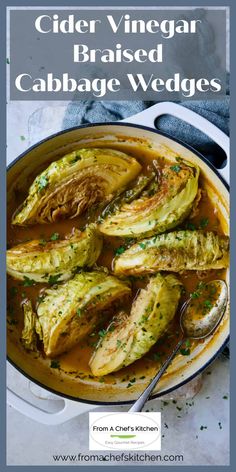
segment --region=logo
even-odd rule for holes
[[[89,446],[90,450],[161,450],[161,412],[143,413],[125,413],[93,412],[89,414]]]

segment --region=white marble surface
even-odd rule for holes
[[[221,355],[207,370],[203,376],[203,385],[199,393],[193,399],[178,399],[177,404],[170,401],[154,400],[147,405],[147,409],[162,412],[162,449],[161,454],[184,454],[184,462],[162,462],[162,465],[229,465],[229,362]],[[65,465],[66,462],[55,462],[52,456],[58,454],[67,454],[88,453],[88,412],[59,426],[46,426],[35,422],[8,406],[7,415],[7,465]],[[17,102],[8,104],[8,134],[7,138],[8,146],[7,159],[9,163],[29,146],[29,136],[31,140],[35,139],[34,132],[29,124],[29,119],[36,110],[48,106],[48,102]],[[10,368],[8,382],[13,383],[15,388],[23,392],[25,379],[17,372]],[[60,130],[64,103],[53,103],[53,105],[60,105],[57,116],[57,126]],[[78,465],[78,462],[67,461],[66,465]],[[51,130],[49,119],[48,126],[48,135],[56,129]],[[119,411],[118,407],[109,407],[113,411]],[[140,461],[131,464],[144,465]],[[122,465],[120,461],[117,465]]]

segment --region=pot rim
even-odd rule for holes
[[[83,403],[102,406],[103,405],[121,405],[132,404],[137,399],[135,398],[130,400],[122,401],[110,401],[112,402],[104,401],[99,401],[87,400],[60,392],[52,388],[47,386],[34,378],[28,374],[10,359],[7,354],[7,359],[10,364],[29,380],[33,382],[37,385],[50,392],[56,395],[66,399],[75,401],[79,403]],[[229,334],[224,342],[215,354],[200,368],[189,377],[174,386],[155,394],[151,396],[149,400],[153,400],[159,398],[168,394],[188,383],[196,377],[208,367],[218,356],[223,350],[229,341],[230,337]]]
[[[106,126],[118,126],[131,127],[136,128],[143,129],[150,132],[161,135],[180,144],[184,147],[191,151],[204,161],[215,173],[219,178],[225,186],[228,191],[229,189],[229,185],[224,179],[218,171],[218,170],[211,162],[192,146],[184,142],[183,140],[173,137],[167,133],[154,128],[142,125],[132,123],[124,122],[104,122],[100,123],[92,123],[84,124],[69,128],[56,132],[34,144],[28,148],[11,162],[7,167],[7,171],[11,169],[17,162],[30,152],[42,144],[52,139],[62,135],[69,132],[74,131],[85,128],[99,127]]]
[[[192,152],[204,162],[217,176],[221,181],[229,193],[229,185],[209,160],[191,146],[183,141],[155,128],[137,124],[125,122],[103,122],[101,123],[91,123],[79,125],[56,132],[34,144],[28,148],[11,162],[7,167],[7,172],[16,165],[18,161],[25,157],[28,153],[35,149],[42,144],[64,134],[81,129],[86,128],[109,126],[116,126],[136,128],[145,130],[165,137],[181,145]],[[109,402],[105,401],[97,401],[87,400],[60,392],[44,384],[28,374],[11,359],[7,353],[7,359],[11,365],[15,368],[30,381],[54,394],[63,398],[81,403],[85,403],[93,405],[121,405],[130,404],[134,402],[136,398],[124,401],[113,401]],[[219,355],[229,341],[230,336],[229,334],[216,353],[202,366],[195,372],[184,380],[171,387],[151,396],[150,400],[156,399],[170,393],[188,383],[207,368]]]

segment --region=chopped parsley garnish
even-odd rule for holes
[[[50,366],[52,368],[60,368],[60,364],[58,360],[52,360]]]
[[[120,347],[121,346],[121,342],[118,338],[117,343],[117,347]]]
[[[39,245],[44,246],[48,243],[47,242],[45,239],[40,239],[39,241]]]
[[[23,286],[28,287],[33,286],[35,284],[35,280],[31,279],[26,276],[24,276],[24,279]]]
[[[48,179],[45,175],[41,175],[40,178],[39,177],[37,184],[38,182],[39,191],[44,190],[42,189],[46,188],[49,183]]]
[[[210,300],[205,300],[204,302],[204,306],[209,309],[211,309],[213,305],[212,304]]]
[[[141,242],[140,244],[139,242],[139,246],[143,249],[147,248],[146,247],[146,243]]]
[[[181,166],[178,165],[174,165],[170,167],[170,169],[177,173],[179,173],[181,169]]]
[[[125,247],[123,246],[118,247],[115,251],[115,255],[120,255],[124,253],[125,251]]]
[[[200,228],[202,229],[206,228],[207,224],[208,226],[209,220],[208,218],[202,218],[200,221]]]
[[[181,350],[180,348],[180,353],[184,356],[190,355],[190,350],[188,347],[187,349],[183,348]]]
[[[82,313],[82,311],[79,307],[76,312],[77,316],[80,317],[81,317]]]
[[[108,327],[107,331],[112,332],[116,329],[115,328],[114,324],[112,324]]]
[[[128,388],[132,387],[135,382],[136,382],[136,378],[134,378],[130,380],[127,386],[127,388]]]
[[[37,303],[39,303],[39,304],[43,302],[46,296],[44,293],[43,295],[39,295],[37,299]]]
[[[76,163],[77,161],[81,160],[81,156],[80,155],[76,155],[71,161],[72,164]]]
[[[55,275],[50,275],[48,281],[49,284],[51,285],[56,284],[59,280],[62,274],[59,274]]]
[[[60,237],[59,233],[56,232],[52,234],[50,238],[51,241],[55,241],[59,239]]]
[[[194,231],[196,228],[194,224],[189,222],[187,222],[186,225],[186,229],[188,229]]]
[[[198,289],[204,289],[206,287],[206,283],[205,283],[202,281],[200,281],[197,286]]]
[[[98,334],[99,334],[100,337],[104,337],[105,336],[107,331],[105,329],[101,329],[103,330],[100,330]]]

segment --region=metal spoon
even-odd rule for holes
[[[182,306],[180,314],[180,325],[183,335],[173,351],[144,391],[129,410],[129,412],[140,412],[149,398],[153,390],[180,348],[189,338],[196,339],[201,339],[207,337],[216,329],[224,314],[227,303],[228,296],[227,285],[223,280],[216,280],[203,284],[205,283],[199,284],[201,288],[192,294],[192,297]]]

